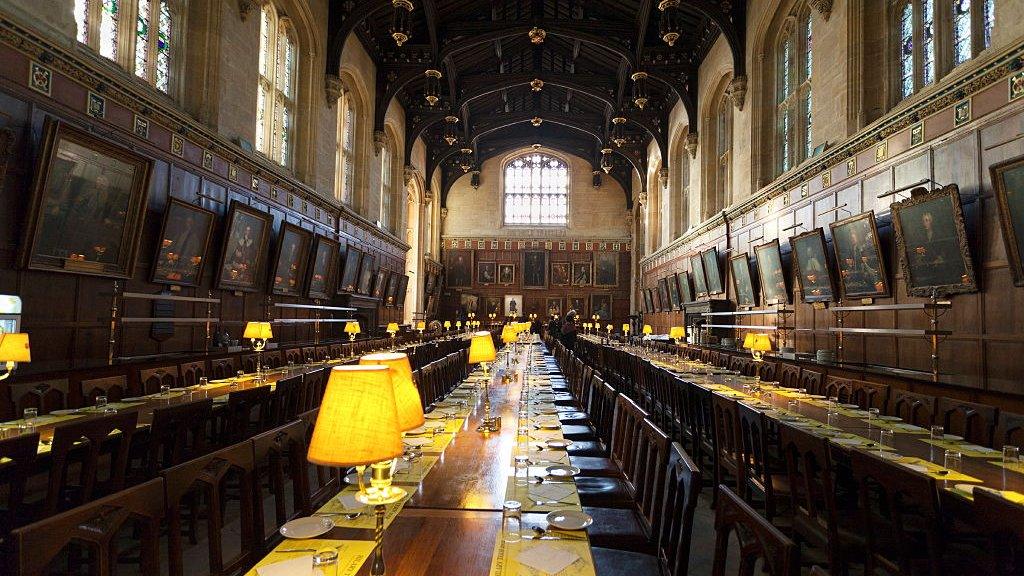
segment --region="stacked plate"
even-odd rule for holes
[[[816,360],[820,363],[833,363],[835,358],[834,353],[830,350],[820,349],[816,351]]]

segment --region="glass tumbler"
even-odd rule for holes
[[[163,396],[168,396],[170,393],[171,388],[170,385],[164,384],[163,383],[160,387],[160,394]]]
[[[895,433],[891,430],[881,429],[879,435],[879,443],[880,447],[894,449],[895,447]]]
[[[23,412],[23,421],[21,427],[26,429],[31,428],[35,425],[35,419],[38,415],[38,408],[25,408]]]
[[[525,454],[518,454],[514,456],[515,472],[515,486],[522,487],[527,486],[529,482],[529,457]]]
[[[953,450],[946,450],[944,456],[944,467],[946,470],[958,472],[962,470],[962,455],[959,451]]]
[[[870,408],[867,410],[868,416],[868,421],[869,427],[872,427],[875,423],[880,414],[880,410],[877,408]]]
[[[207,377],[204,376],[199,378],[199,380],[198,384],[200,388],[202,388],[207,386],[209,381]]]
[[[521,539],[522,517],[522,506],[519,501],[511,500],[503,502],[503,507],[502,534],[504,542],[509,543],[519,542]]]
[[[339,560],[338,550],[331,548],[327,548],[319,551],[312,556],[312,574],[315,576],[337,576]]]
[[[787,410],[795,414],[799,414],[799,402],[796,400],[789,400],[787,403]]]
[[[101,395],[96,397],[95,404],[97,411],[101,412],[105,412],[108,404],[108,399],[106,395]]]
[[[930,428],[930,438],[933,440],[942,440],[944,436],[944,427],[941,425],[932,425]]]
[[[1003,464],[1019,464],[1020,460],[1020,452],[1018,446],[1004,445],[1002,450],[1003,460]]]

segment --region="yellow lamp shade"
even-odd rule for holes
[[[399,328],[397,323],[392,322],[387,325],[386,330],[387,332],[391,333],[395,333],[399,331]]]
[[[681,326],[674,326],[670,328],[670,338],[677,340],[683,339],[686,336],[685,327]]]
[[[496,357],[496,352],[490,332],[485,331],[481,331],[473,334],[470,345],[468,363],[473,364],[484,362],[492,362]]]
[[[750,350],[756,352],[768,352],[772,350],[772,344],[769,334],[755,334],[753,338]]]
[[[359,365],[381,365],[389,367],[391,371],[391,378],[394,389],[396,407],[398,414],[398,426],[403,432],[416,428],[424,424],[425,420],[419,393],[413,380],[411,365],[407,355],[403,353],[381,353],[362,356],[359,361]]]
[[[649,335],[653,333],[653,329],[651,325],[645,324],[642,329],[643,334],[648,335]]]
[[[507,344],[516,341],[517,337],[515,330],[509,325],[505,325],[503,329],[501,335],[501,341]]]
[[[390,367],[384,366],[372,366],[356,365],[335,367],[331,371],[307,453],[307,460],[315,464],[339,467],[365,465],[388,460],[403,455],[403,449]]]
[[[623,323],[622,328],[623,333],[628,333],[630,329],[629,324],[624,324]]]
[[[456,326],[457,328],[461,328],[462,326],[462,322],[460,321],[456,321]]]
[[[0,335],[0,362],[30,362],[31,358],[29,336],[27,333],[6,333]]]
[[[443,327],[445,329],[450,329],[452,325],[451,322],[452,321],[447,320],[445,322],[444,320]]]
[[[250,339],[271,339],[273,336],[270,322],[247,322],[243,335],[243,338]]]
[[[416,325],[416,330],[421,331],[425,330],[427,324],[423,321],[419,321]]]
[[[613,325],[611,324],[607,324],[606,326],[606,330],[609,332],[611,332],[613,328]]]
[[[344,332],[348,334],[357,334],[361,333],[360,325],[359,325],[358,321],[351,321],[346,323],[344,328]]]
[[[745,349],[751,349],[754,341],[755,334],[751,332],[746,334],[742,346]]]

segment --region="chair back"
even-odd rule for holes
[[[139,370],[139,381],[141,389],[144,394],[158,393],[162,385],[166,385],[175,388],[180,386],[178,369],[177,365],[166,366]]]
[[[156,477],[159,471],[205,453],[207,448],[207,428],[212,420],[213,400],[208,398],[201,400],[162,407],[154,408],[152,420],[149,430],[149,441],[145,466],[148,479]]]
[[[637,403],[624,394],[619,394],[616,399],[616,406],[614,413],[613,435],[610,450],[610,457],[612,461],[624,474],[628,479],[632,477],[633,467],[635,463],[635,455],[637,436],[643,421],[648,415]]]
[[[759,376],[762,381],[769,382],[777,382],[778,374],[777,375],[778,367],[778,363],[775,361],[765,360],[760,363],[759,372]]]
[[[179,369],[181,377],[182,386],[192,386],[198,384],[200,378],[205,376],[208,377],[208,372],[205,360],[180,364]]]
[[[992,446],[997,448],[1005,445],[1024,446],[1024,415],[1004,411],[1000,411],[997,417],[997,423],[994,435]]]
[[[37,408],[39,415],[66,408],[70,402],[69,394],[70,390],[68,378],[58,378],[39,381],[25,382],[10,382],[5,384],[7,388],[13,410],[9,417],[14,418],[21,418],[25,408]]]
[[[0,439],[0,461],[4,462],[4,472],[0,477],[0,502],[6,500],[1,509],[5,512],[0,515],[0,542],[6,541],[7,534],[13,529],[28,522],[27,512],[22,508],[29,478],[35,469],[39,438],[39,433],[26,433]]]
[[[308,479],[309,466],[305,459],[307,450],[306,425],[300,420],[295,420],[285,425],[267,431],[251,438],[257,473],[254,478],[257,494],[257,502],[263,502],[267,494],[274,500],[274,522],[268,527],[262,513],[257,512],[255,519],[257,523],[256,533],[264,552],[269,551],[280,538],[277,528],[296,517],[313,514],[308,488]],[[290,478],[291,498],[287,496]]]
[[[93,379],[85,379],[80,382],[82,398],[84,406],[92,406],[95,402],[95,398],[99,396],[107,396],[109,402],[113,402],[117,401],[124,397],[128,396],[128,387],[126,375],[117,375]]]
[[[269,424],[275,426],[281,426],[290,421],[294,420],[302,407],[303,385],[303,374],[280,379],[275,382],[275,389],[271,394]]]
[[[986,404],[968,402],[950,398],[940,397],[937,404],[936,423],[942,423],[947,432],[960,436],[969,442],[984,446],[991,446],[994,430],[999,412],[997,408]]]
[[[612,445],[614,426],[614,417],[618,394],[610,384],[604,382],[599,375],[593,378],[591,407],[590,416],[598,436],[607,447]]]
[[[891,400],[888,413],[899,417],[904,421],[927,429],[933,422],[936,409],[937,399],[930,395],[911,392],[907,390],[893,389],[891,395]]]
[[[649,417],[643,420],[639,431],[632,478],[626,478],[632,483],[634,500],[639,513],[638,518],[645,533],[655,539],[664,511],[663,505],[665,474],[665,468],[668,461],[671,441],[666,433],[658,427]]]
[[[715,485],[725,484],[727,473],[734,475],[736,490],[743,494],[746,480],[743,475],[745,468],[740,465],[742,450],[742,444],[738,412],[738,405],[735,399],[719,394],[712,394],[713,424]]]
[[[847,403],[851,402],[853,390],[852,387],[852,380],[831,375],[826,377],[824,386],[821,394],[829,398],[834,397],[838,398],[839,402],[843,403]]]
[[[765,516],[770,522],[774,518],[776,505],[773,482],[773,475],[780,471],[777,462],[770,461],[772,455],[769,449],[769,426],[767,418],[764,414],[744,404],[737,403],[737,412],[741,443],[739,464],[742,469],[741,474],[746,481],[740,488],[739,493],[747,502],[754,502],[756,490],[762,493],[765,501]]]
[[[889,385],[859,380],[851,380],[851,396],[850,403],[854,403],[864,409],[876,408],[883,412],[888,404],[890,389]]]
[[[269,386],[258,386],[256,387],[229,393],[225,416],[226,420],[226,436],[229,443],[235,443],[243,441],[264,428],[269,420],[269,403],[271,391]]]
[[[284,356],[286,364],[291,363],[298,365],[304,363],[303,354],[301,348],[292,348],[290,349],[284,350]]]
[[[798,387],[806,389],[810,394],[823,394],[823,375],[819,372],[804,369],[800,371],[799,383],[800,383]]]
[[[664,511],[662,515],[658,537],[658,556],[663,572],[671,576],[686,576],[688,569],[694,516],[702,483],[702,476],[698,467],[678,442],[672,442],[666,469],[665,490],[663,501]]]
[[[223,379],[235,376],[240,367],[239,358],[234,356],[215,359],[210,361],[211,366],[210,375],[210,380]]]
[[[712,576],[725,576],[730,534],[734,534],[738,541],[739,564],[737,574],[744,576],[750,576],[756,573],[756,569],[760,567],[761,573],[773,576],[797,576],[799,572],[798,551],[796,544],[759,514],[726,486],[721,485],[717,488],[719,496],[716,503],[715,520],[716,539],[712,572]]]
[[[322,400],[328,380],[330,369],[324,369],[308,372],[302,375],[302,395],[299,404],[299,412],[303,412],[318,409]]]
[[[791,388],[800,388],[800,372],[801,370],[799,365],[784,362],[780,362],[778,372],[780,386]]]
[[[973,524],[989,536],[989,553],[991,565],[987,574],[1024,574],[1024,505],[1009,501],[996,492],[978,487],[973,491],[973,509],[975,520]]]
[[[306,493],[309,506],[314,509],[321,506],[340,491],[341,481],[340,471],[336,468],[317,465],[306,463],[310,471],[307,475]],[[306,443],[310,442],[318,414],[318,408],[298,415],[304,427]]]

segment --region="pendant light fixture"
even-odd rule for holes
[[[449,146],[453,145],[458,139],[456,132],[456,125],[459,121],[458,117],[453,115],[449,115],[444,118],[445,121],[443,138]]]
[[[425,77],[426,79],[424,91],[424,96],[428,104],[432,107],[436,105],[440,99],[440,83],[439,81],[442,76],[440,71],[433,69],[429,69],[425,71]]]
[[[648,102],[647,83],[648,73],[640,71],[632,74],[631,78],[634,82],[633,87],[633,100],[635,105],[642,110]]]
[[[533,92],[539,92],[543,89],[544,85],[544,81],[538,78],[536,78],[529,83]]]
[[[391,28],[391,36],[399,47],[409,40],[411,34],[410,27],[410,16],[414,6],[410,0],[392,0],[393,10],[393,14]]]
[[[464,173],[468,173],[473,166],[473,157],[472,159],[473,150],[470,148],[462,148],[460,157],[459,166]]]
[[[658,9],[662,12],[659,24],[659,32],[662,39],[669,47],[673,46],[680,36],[679,0],[661,0],[658,5]]]
[[[623,132],[623,126],[626,122],[626,118],[621,116],[612,118],[613,127],[612,128],[612,142],[618,147],[622,147],[626,142]]]
[[[601,156],[600,166],[607,175],[612,170],[613,166],[611,155],[613,151],[610,147],[606,147],[601,150],[602,158]]]
[[[535,127],[539,127],[543,123],[543,119],[538,116],[536,116],[531,119],[531,125]]]

